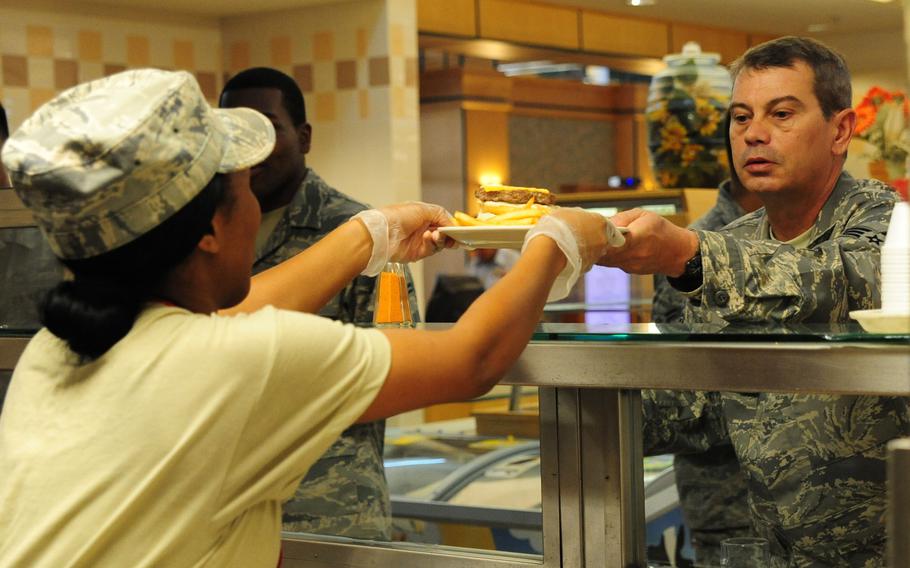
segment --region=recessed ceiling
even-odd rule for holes
[[[653,6],[629,7],[624,0],[535,0],[540,3],[586,8],[615,13],[771,34],[807,34],[811,25],[825,25],[824,33],[839,33],[881,31],[900,29],[903,24],[901,0],[882,3],[865,0],[657,0]],[[149,0],[89,0],[95,4],[133,8],[149,8],[153,3],[156,12],[168,11],[177,14],[194,14],[216,17],[286,9],[323,4],[339,3],[346,0],[155,0],[152,4]],[[449,0],[428,0],[444,2]]]
[[[887,4],[866,0],[656,0],[655,5],[634,7],[626,5],[626,0],[545,0],[549,4],[582,7],[620,14],[684,22],[702,25],[737,29],[743,31],[776,34],[806,34],[810,25],[823,24],[827,25],[826,33],[868,32],[901,29],[903,25],[901,0],[893,0]]]
[[[351,0],[205,0],[156,0],[152,3],[147,0],[88,0],[93,4],[117,7],[149,9],[153,5],[155,11],[165,11],[180,14],[191,14],[215,17],[238,15],[261,12],[265,12],[327,4],[338,3]]]

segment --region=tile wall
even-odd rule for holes
[[[227,18],[223,22],[225,77],[252,65],[264,65],[277,68],[296,78],[306,98],[308,118],[313,127],[313,144],[307,162],[333,186],[375,206],[408,199],[419,199],[419,171],[416,16],[413,0],[363,0],[246,17]]]
[[[306,160],[329,184],[361,201],[377,206],[421,198],[420,179],[419,117],[417,79],[416,5],[414,0],[361,0],[298,8],[293,10],[220,18],[158,13],[150,10],[104,8],[71,0],[4,0],[0,8],[0,96],[13,130],[41,104],[70,86],[130,68],[148,67],[193,71],[207,97],[214,103],[227,76],[250,66],[273,66],[293,76],[303,90],[314,134],[312,148]],[[423,306],[422,266],[413,266],[420,302]]]
[[[39,106],[61,91],[71,86],[130,68],[151,67],[188,70],[194,73],[207,96],[213,100],[217,97],[222,69],[220,28],[217,19],[187,18],[185,24],[178,21],[155,22],[139,15],[122,16],[86,14],[71,4],[69,9],[50,11],[0,6],[0,99],[7,112],[11,128],[15,128]]]

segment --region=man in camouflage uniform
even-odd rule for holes
[[[719,185],[715,205],[703,215],[690,224],[688,228],[714,231],[719,230],[739,218],[763,206],[756,194],[750,192],[744,187],[733,169],[733,158],[729,135],[730,118],[728,113],[724,121],[725,142],[727,161],[731,168],[730,177]],[[682,322],[686,299],[682,293],[670,286],[665,275],[657,273],[654,277],[654,292],[652,304],[652,321],[660,323]]]
[[[674,455],[674,472],[683,518],[689,533],[697,565],[720,565],[721,558],[720,542],[727,538],[752,536],[750,516],[747,499],[748,495],[747,483],[732,445],[728,443],[715,446],[703,453],[679,454]],[[720,183],[716,202],[713,208],[689,225],[690,229],[718,230],[761,205],[758,199],[743,187],[733,171],[731,178]],[[669,323],[682,321],[686,297],[671,286],[664,275],[654,275],[655,291],[652,306],[652,322]],[[653,391],[645,393],[645,397],[676,397],[675,391]],[[728,158],[731,165],[729,139],[727,135]]]
[[[751,48],[735,65],[730,130],[736,171],[747,190],[758,193],[765,207],[716,232],[683,230],[652,214],[639,211],[621,212],[613,221],[630,228],[626,246],[609,253],[601,262],[635,272],[668,274],[672,285],[687,295],[686,323],[732,324],[847,322],[849,310],[872,309],[880,303],[880,249],[897,194],[878,181],[854,179],[842,170],[855,122],[848,71],[841,57],[816,41],[788,36]],[[731,442],[748,481],[751,517],[757,534],[770,541],[774,566],[807,567],[836,566],[869,567],[882,565],[885,539],[885,447],[889,440],[910,434],[910,411],[907,398],[797,394],[680,392],[673,401],[644,396],[646,452],[700,452]]]
[[[249,106],[269,117],[276,129],[276,148],[268,159],[251,170],[251,186],[259,201],[263,214],[253,271],[257,274],[294,256],[367,207],[327,185],[304,161],[310,147],[311,128],[306,119],[303,96],[292,78],[274,69],[254,68],[239,73],[227,82],[220,96],[221,107]],[[383,465],[385,421],[352,425],[311,468],[297,490],[295,497],[284,505],[283,530],[388,541],[391,531],[391,516],[388,490]],[[372,295],[376,278],[359,276],[319,311],[319,315],[350,323],[370,323],[373,316]],[[409,276],[408,281],[413,318],[417,321],[416,300]]]

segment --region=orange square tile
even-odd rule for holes
[[[145,67],[149,66],[150,58],[150,51],[149,38],[144,36],[127,36],[126,41],[126,56],[127,64],[131,67]]]
[[[384,86],[389,84],[389,58],[386,57],[369,58],[369,86]]]
[[[297,65],[293,67],[293,75],[302,92],[307,93],[312,92],[314,81],[312,65]]]
[[[354,89],[357,85],[357,66],[356,61],[351,60],[336,62],[336,88],[340,90],[343,89]]]
[[[250,44],[245,41],[238,41],[240,42],[235,42],[230,45],[230,69],[234,71],[239,71],[250,67],[251,55]]]
[[[28,61],[25,56],[12,55],[2,55],[2,64],[3,72],[2,77],[4,85],[10,87],[27,87],[29,84]]]
[[[362,58],[366,58],[368,51],[368,43],[369,39],[367,30],[362,28],[358,28],[356,34],[356,50],[357,57]]]
[[[331,61],[334,56],[334,36],[333,32],[318,32],[314,34],[314,39],[313,43],[314,47],[314,59],[317,61]]]
[[[86,61],[101,61],[102,57],[102,37],[100,32],[87,30],[79,30],[77,40],[79,59]]]
[[[196,68],[195,59],[194,42],[187,40],[174,40],[173,45],[173,53],[174,65],[177,69],[192,70]]]
[[[29,56],[34,56],[53,57],[54,34],[51,28],[44,26],[26,26],[26,38],[27,52]]]
[[[42,88],[33,88],[29,90],[30,107],[32,112],[38,109],[42,105],[53,98],[56,94],[56,91],[52,89]]]
[[[104,76],[112,75],[126,70],[126,66],[115,64],[105,64],[103,70]]]
[[[316,93],[316,119],[319,121],[334,121],[336,116],[335,99],[335,93]]]
[[[402,26],[397,24],[392,24],[390,31],[390,55],[394,57],[399,57],[404,56],[405,48],[404,32]]]
[[[369,102],[369,92],[364,89],[358,90],[359,115],[361,119],[365,119],[369,118],[370,111]]]
[[[200,88],[207,99],[213,99],[217,98],[218,94],[216,83],[216,77],[215,73],[209,72],[196,72],[195,75]]]
[[[79,66],[76,60],[54,59],[54,87],[58,90],[63,90],[76,85],[79,81]]]
[[[291,38],[287,36],[279,36],[271,39],[270,44],[271,64],[274,66],[289,66],[292,62],[292,49]]]

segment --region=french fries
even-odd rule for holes
[[[514,225],[535,225],[541,217],[549,213],[550,208],[548,206],[536,204],[533,198],[523,205],[511,206],[482,204],[482,212],[491,213],[495,216],[479,219],[460,211],[454,212],[454,218],[457,225],[464,226],[484,226],[497,225],[501,226]]]
[[[457,225],[462,226],[482,226],[487,224],[465,213],[457,210],[454,214],[454,218]]]

